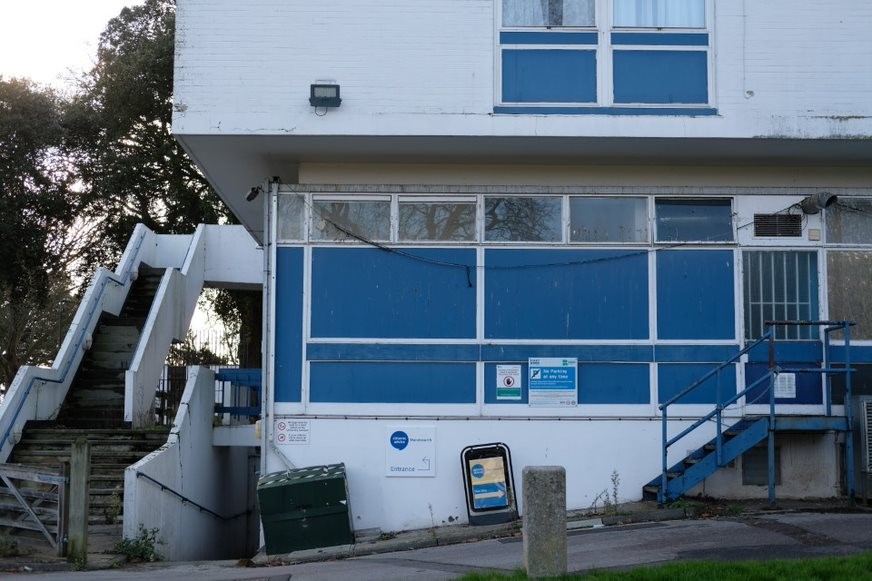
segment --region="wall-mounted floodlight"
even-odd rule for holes
[[[816,214],[837,202],[838,196],[829,192],[817,192],[819,193],[812,194],[803,199],[800,203],[800,207],[805,214]]]
[[[309,102],[314,107],[339,107],[341,103],[340,92],[340,86],[337,84],[312,84],[310,87],[310,97]]]

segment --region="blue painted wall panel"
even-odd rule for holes
[[[858,363],[868,363],[872,362],[872,346],[862,346],[852,345],[850,349],[851,361]],[[836,362],[845,362],[845,347],[833,346],[830,351],[831,355],[831,361]]]
[[[276,318],[275,333],[275,391],[274,396],[276,402],[301,402],[302,352],[302,322],[303,308],[302,304],[303,282],[303,248],[281,247],[276,250],[276,279],[275,314]]]
[[[822,393],[822,375],[818,373],[796,373],[796,398],[776,398],[776,403],[795,404],[821,404],[823,400]],[[745,387],[749,386],[768,372],[768,364],[756,364],[750,363],[745,365]],[[769,404],[769,399],[768,387],[760,386],[746,394],[746,404]],[[818,367],[810,364],[783,364],[782,367],[788,367],[804,369]]]
[[[614,103],[646,103],[669,104],[673,103],[704,104],[708,102],[708,56],[706,51],[623,50],[616,50],[613,54],[614,84]]]
[[[579,366],[579,402],[583,404],[643,404],[650,403],[650,374],[648,365],[618,364],[588,364]]]
[[[476,366],[470,363],[378,363],[356,362],[315,362],[310,364],[310,401],[317,403],[476,403]]]
[[[658,339],[735,339],[734,255],[732,251],[674,250],[657,252],[657,287]]]
[[[594,32],[581,33],[541,32],[504,32],[500,33],[500,44],[548,45],[596,45],[598,42],[598,34]]]
[[[454,344],[443,344],[427,345],[421,344],[327,343],[309,343],[307,347],[307,358],[311,361],[438,361],[446,362],[459,361],[479,361],[480,345]]]
[[[650,378],[648,365],[632,364],[580,364],[578,368],[579,403],[584,404],[641,404],[650,403]],[[499,364],[521,365],[522,391],[520,400],[498,400],[496,396],[496,371],[497,363],[489,363],[485,365],[485,404],[528,404],[528,364],[524,362],[507,362]]]
[[[775,341],[775,354],[777,363],[792,362],[811,362],[818,363],[822,361],[823,357],[823,346],[822,342],[816,341],[797,341],[793,342],[785,341]],[[768,342],[764,342],[750,351],[749,356],[749,362],[761,362],[768,363],[769,359],[769,351]]]
[[[717,366],[716,364],[658,364],[658,403],[663,403],[683,390],[701,378]],[[679,404],[716,404],[718,388],[720,384],[721,401],[725,400],[737,394],[735,365],[730,365],[678,401]]]
[[[591,50],[568,50],[545,49],[541,50],[502,50],[502,98],[503,102],[524,103],[592,103],[597,101],[596,52]]]
[[[433,262],[423,262],[405,256],[376,249],[350,248],[314,248],[313,252],[311,325],[313,337],[360,338],[475,338],[476,254],[473,249],[411,249],[402,251]],[[469,265],[467,270],[434,262]]]
[[[611,33],[611,44],[616,45],[683,46],[708,46],[709,41],[708,34],[704,34],[694,33],[690,34],[684,33],[667,33],[658,32],[654,33]]]
[[[730,345],[657,345],[654,347],[655,361],[662,362],[722,362],[728,360],[737,354],[739,350],[738,345],[734,346]]]
[[[648,268],[647,253],[635,251],[560,250],[486,250],[485,337],[490,338],[525,339],[643,339],[648,337]]]
[[[486,361],[524,361],[532,357],[565,357],[576,358],[581,362],[648,362],[653,361],[653,347],[648,345],[495,345],[482,345],[481,360]]]

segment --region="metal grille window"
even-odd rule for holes
[[[754,214],[754,237],[802,237],[802,216],[797,214]]]
[[[744,271],[744,284],[745,338],[752,339],[759,337],[765,330],[765,320],[815,320],[819,315],[817,257],[816,252],[794,251],[745,251],[743,255]],[[808,340],[817,338],[817,327],[788,326],[776,328],[776,339]]]

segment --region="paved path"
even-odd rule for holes
[[[872,550],[872,513],[847,514],[788,513],[784,514],[766,514],[726,520],[687,520],[601,528],[569,532],[568,564],[571,571],[632,567],[673,561],[796,558],[855,554]],[[351,579],[355,581],[384,580],[435,580],[452,579],[469,572],[495,569],[509,571],[520,568],[522,563],[522,545],[519,537],[368,556],[340,561],[320,562],[278,567],[239,568],[232,562],[214,562],[186,564],[156,564],[119,570],[31,574],[3,577],[47,581],[59,581],[63,579],[92,579],[96,581],[130,580],[191,581],[195,579],[226,580],[330,580]]]

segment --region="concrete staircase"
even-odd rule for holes
[[[22,439],[15,447],[10,462],[30,466],[38,466],[57,471],[62,462],[69,462],[71,445],[76,439],[84,437],[91,443],[90,502],[90,522],[112,524],[121,520],[123,503],[124,471],[126,467],[136,462],[165,443],[167,439],[168,430],[92,429],[59,427],[51,422],[29,422]],[[0,488],[0,506],[15,503],[5,488]],[[25,497],[30,496],[32,500],[41,499],[43,490],[26,490]]]
[[[116,428],[124,426],[124,407],[125,375],[137,346],[139,338],[164,270],[141,267],[121,312],[118,316],[103,313],[93,336],[92,345],[81,364],[58,416],[57,424],[70,428]]]
[[[103,313],[93,334],[91,348],[86,352],[56,419],[52,421],[30,421],[25,425],[21,439],[14,447],[9,462],[58,471],[61,462],[69,461],[71,445],[76,439],[85,437],[91,444],[90,505],[90,522],[111,523],[120,520],[123,503],[124,469],[167,442],[168,429],[133,430],[124,419],[125,373],[132,359],[164,270],[141,266],[119,316]],[[25,497],[39,504],[47,496],[44,488],[25,489]],[[10,493],[4,486],[0,491],[0,508],[16,504]]]

